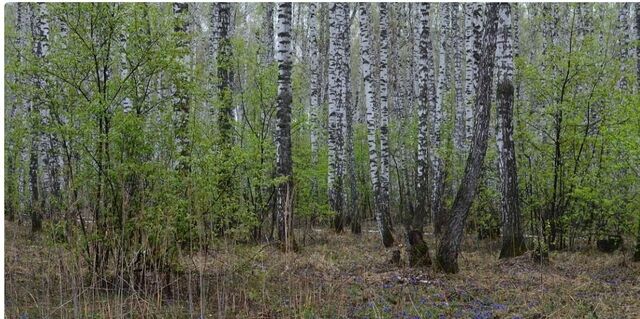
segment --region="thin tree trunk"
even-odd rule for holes
[[[455,274],[458,270],[457,259],[462,241],[464,226],[479,182],[485,155],[487,150],[490,116],[490,105],[492,81],[496,43],[498,4],[487,4],[485,27],[482,43],[482,55],[480,60],[478,93],[475,99],[475,109],[477,113],[474,129],[473,141],[467,161],[464,175],[453,204],[447,225],[441,235],[437,252],[437,262],[439,267],[446,272]]]
[[[636,2],[638,3],[635,3],[635,18],[636,40],[637,42],[636,47],[637,72],[636,85],[636,93],[640,94],[640,3]]]
[[[311,159],[313,167],[318,166],[318,139],[319,131],[318,112],[320,108],[320,60],[318,45],[318,28],[317,3],[310,3],[309,8],[309,50],[310,76],[310,103],[309,107],[311,131],[310,133],[311,147]],[[311,192],[313,197],[317,199],[318,193],[318,181],[315,175],[312,178]],[[315,218],[318,212],[314,210],[311,215]]]
[[[631,33],[629,20],[630,14],[630,3],[621,3],[620,6],[618,20],[618,31],[620,35],[620,40],[619,44],[620,48],[620,56],[621,64],[620,68],[621,76],[616,86],[621,90],[625,90],[628,86],[626,74],[627,70],[628,59],[630,55],[630,42]]]
[[[274,58],[274,24],[273,20],[274,10],[274,3],[268,2],[263,4],[265,12],[264,18],[263,43],[263,48],[264,52],[262,56],[262,60],[264,65],[268,65],[272,63]]]
[[[451,13],[452,35],[452,42],[454,53],[454,74],[455,96],[455,113],[454,136],[454,144],[458,153],[464,149],[465,141],[465,113],[463,89],[463,85],[462,50],[464,42],[460,24],[460,14],[461,12],[459,3],[453,3]]]
[[[393,233],[393,228],[390,214],[389,193],[390,189],[389,168],[389,148],[388,141],[389,137],[388,126],[388,58],[388,47],[389,43],[388,34],[388,10],[387,3],[383,2],[379,4],[380,24],[380,77],[379,81],[380,109],[380,164],[379,173],[380,193],[379,206],[381,221],[386,232]]]
[[[637,73],[636,90],[636,94],[640,94],[640,3],[635,3],[635,17],[636,39],[637,42],[636,47]],[[637,229],[636,246],[634,256],[634,261],[640,262],[640,212],[638,215]]]

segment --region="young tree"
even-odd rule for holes
[[[511,10],[510,4],[504,3],[499,5],[496,57],[497,81],[497,122],[498,128],[496,138],[499,157],[499,168],[502,198],[501,204],[502,216],[502,246],[500,256],[502,258],[514,257],[522,254],[526,249],[521,227],[515,149],[513,137],[513,123],[512,125],[514,96],[513,75],[514,71],[512,43]]]
[[[288,2],[278,3],[277,16],[277,31],[275,59],[278,64],[278,83],[276,145],[276,167],[277,176],[283,179],[277,187],[276,204],[279,240],[285,252],[295,248],[295,242],[293,234],[293,198],[294,192],[291,147],[291,115],[292,93],[291,81],[292,59],[291,36],[291,26],[292,4]]]
[[[394,241],[389,220],[385,218],[380,207],[380,186],[378,166],[376,134],[376,128],[374,80],[372,76],[371,49],[370,26],[371,25],[369,11],[371,7],[369,3],[360,3],[358,7],[359,11],[359,16],[361,47],[361,71],[364,82],[364,87],[366,111],[367,133],[367,139],[369,151],[369,159],[370,175],[374,197],[374,211],[383,243],[385,247],[390,247]]]
[[[475,120],[473,140],[467,161],[463,178],[456,195],[447,224],[440,237],[436,256],[438,266],[447,273],[456,273],[458,269],[457,259],[462,241],[464,226],[471,205],[479,183],[484,158],[487,150],[490,116],[490,107],[492,80],[496,47],[496,35],[498,20],[498,4],[487,4],[486,13],[486,18],[482,40],[482,53],[479,66],[478,94],[475,99],[476,121]]]

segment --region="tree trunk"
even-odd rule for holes
[[[274,24],[273,20],[274,10],[274,3],[268,2],[267,3],[263,3],[265,12],[264,18],[263,43],[263,50],[262,59],[263,65],[268,65],[272,63],[274,58]]]
[[[636,47],[637,70],[636,89],[636,94],[640,94],[640,3],[635,3],[635,17],[636,39],[637,42]],[[634,261],[640,262],[640,214],[638,214],[638,222],[637,229],[636,246],[634,256]]]
[[[384,247],[388,247],[392,246],[394,241],[389,221],[385,219],[380,208],[380,186],[378,166],[376,134],[376,126],[374,81],[372,75],[371,50],[370,25],[370,20],[369,11],[371,7],[369,3],[360,3],[359,7],[360,30],[361,46],[361,71],[364,81],[365,101],[366,109],[367,135],[369,159],[370,175],[374,197],[374,213],[382,239]]]
[[[628,58],[630,57],[630,42],[631,33],[629,20],[630,16],[630,3],[621,3],[620,6],[618,20],[618,31],[620,38],[619,42],[620,50],[620,56],[621,64],[620,68],[621,76],[617,84],[618,89],[623,90],[627,89],[627,78],[625,74],[627,71]]]
[[[233,180],[232,161],[234,109],[233,104],[233,81],[231,31],[232,29],[232,4],[224,2],[219,2],[214,4],[213,15],[216,19],[214,22],[214,38],[217,43],[216,62],[217,82],[217,97],[218,101],[217,116],[219,136],[219,142],[221,162],[220,177],[217,187],[222,193],[219,200],[220,206],[224,209],[228,209],[232,207],[231,199],[234,187]],[[220,219],[211,219],[205,218],[205,222],[208,224],[221,222],[221,225],[214,225],[219,229],[218,231],[221,235],[227,227],[226,222]]]
[[[442,270],[449,273],[456,273],[458,269],[457,258],[459,254],[463,235],[464,225],[478,185],[487,148],[490,114],[490,105],[492,81],[494,62],[494,56],[496,49],[496,40],[498,4],[487,4],[485,27],[482,43],[482,53],[480,61],[478,91],[475,101],[476,118],[474,129],[473,141],[467,161],[464,175],[453,204],[448,222],[441,235],[437,252],[437,263]]]
[[[635,3],[635,18],[636,40],[637,41],[636,48],[637,71],[636,85],[636,93],[640,95],[640,3]]]
[[[310,125],[311,159],[313,168],[318,166],[318,141],[319,129],[318,112],[320,108],[320,59],[318,45],[318,28],[317,3],[309,3],[309,50],[310,76],[310,102],[309,100]],[[318,181],[315,175],[313,175],[311,183],[312,188],[311,193],[313,198],[319,197],[318,190]],[[311,217],[315,218],[319,212],[315,211],[315,206]]]
[[[284,251],[295,250],[295,243],[293,229],[293,202],[294,192],[291,147],[291,115],[292,93],[291,80],[292,60],[291,37],[291,26],[292,4],[288,2],[278,3],[277,16],[276,61],[278,65],[278,82],[276,144],[276,166],[277,178],[283,178],[277,188],[276,206],[278,225],[278,233],[281,246]]]
[[[38,131],[41,127],[41,113],[31,100],[29,103],[29,111],[32,117],[31,126],[32,132],[31,140],[29,173],[31,197],[31,212],[32,232],[40,231],[42,227],[42,220],[43,200],[44,196],[43,191],[44,187],[40,187],[39,178],[40,155],[39,148],[39,141],[42,133]],[[47,4],[43,3],[33,4],[32,11],[32,20],[33,52],[36,58],[44,60],[48,53],[49,45],[49,29]],[[46,87],[46,82],[43,78],[36,76],[33,83],[36,88],[43,89]]]
[[[383,236],[383,244],[386,240],[385,248],[392,239],[384,238],[391,236],[393,229],[390,213],[389,194],[390,189],[389,168],[389,148],[388,141],[389,137],[388,126],[388,56],[388,48],[389,44],[388,33],[388,4],[383,2],[379,4],[380,24],[380,71],[379,75],[380,117],[380,160],[379,181],[380,185],[379,192],[379,206],[382,228],[388,233]]]
[[[513,74],[514,70],[512,45],[511,10],[510,4],[504,3],[499,5],[499,16],[496,55],[497,81],[497,120],[498,128],[496,138],[499,157],[499,168],[502,198],[501,204],[502,216],[502,246],[499,258],[507,258],[521,255],[526,249],[521,229],[516,162],[512,120],[513,116],[514,89],[513,84]]]
[[[474,120],[474,100],[477,92],[478,82],[478,66],[482,52],[480,51],[481,47],[482,27],[482,3],[469,3],[464,5],[465,9],[465,30],[466,40],[465,44],[466,52],[465,79],[465,144],[468,150],[473,134]]]
[[[434,226],[434,233],[439,234],[444,223],[444,218],[442,208],[442,198],[444,194],[444,182],[445,176],[443,160],[441,154],[441,129],[445,116],[444,101],[448,91],[448,74],[447,70],[449,61],[448,58],[448,40],[447,36],[448,30],[450,5],[446,3],[440,3],[440,13],[439,11],[440,27],[438,77],[438,83],[436,95],[436,106],[432,116],[431,150],[430,154],[431,166],[433,174],[431,201],[431,214]]]
[[[332,3],[330,6],[330,14],[329,21],[330,26],[329,53],[329,92],[328,96],[329,102],[329,159],[328,180],[329,202],[331,208],[335,214],[334,221],[334,229],[339,232],[343,230],[344,193],[343,189],[344,147],[344,143],[343,128],[345,111],[342,99],[342,90],[345,83],[342,70],[343,66],[344,45],[342,37],[347,21],[346,3]]]
[[[345,81],[342,90],[342,102],[344,106],[345,118],[344,132],[345,140],[345,165],[346,187],[345,191],[349,191],[344,196],[347,205],[346,218],[346,224],[349,225],[353,233],[360,233],[361,229],[360,224],[360,212],[357,204],[358,200],[354,146],[353,118],[355,106],[352,102],[351,82],[350,53],[350,23],[345,24],[345,31],[342,33],[345,53],[342,57],[342,65],[341,67]],[[350,9],[347,8],[347,14]]]
[[[458,153],[464,149],[465,141],[465,113],[463,89],[462,49],[463,43],[464,43],[460,25],[460,5],[456,3],[452,5],[451,15],[452,35],[452,44],[454,52],[454,74],[455,96],[455,111],[454,138],[454,144]]]
[[[418,30],[419,36],[417,40],[419,44],[418,71],[418,116],[419,124],[417,170],[417,210],[413,212],[410,222],[407,226],[407,241],[409,245],[409,262],[411,266],[429,266],[431,262],[427,246],[423,239],[424,218],[429,211],[430,198],[429,193],[428,172],[429,168],[427,160],[429,132],[428,124],[430,105],[434,105],[436,92],[434,82],[428,79],[434,76],[433,63],[428,61],[433,59],[432,44],[430,37],[430,3],[420,3],[418,7],[420,20]]]

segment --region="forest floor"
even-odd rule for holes
[[[120,293],[94,289],[78,284],[78,277],[88,277],[88,270],[72,266],[73,254],[30,237],[28,226],[5,222],[5,314],[7,318],[68,318],[79,317],[102,318],[179,318],[200,317],[201,304],[205,318],[250,318],[640,318],[640,263],[632,263],[624,253],[605,254],[592,250],[577,252],[551,252],[549,264],[541,265],[524,256],[508,260],[499,260],[497,241],[475,241],[475,236],[468,236],[460,260],[460,272],[451,276],[430,269],[414,269],[389,263],[391,251],[382,249],[377,233],[368,229],[360,237],[347,233],[338,235],[327,229],[314,229],[304,244],[299,236],[300,253],[283,254],[272,245],[223,244],[213,253],[184,258],[181,263],[182,271],[172,279],[173,291],[171,298],[162,293]]]

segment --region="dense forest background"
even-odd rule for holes
[[[51,258],[53,275],[31,281],[39,301],[45,293],[49,306],[36,307],[38,315],[80,317],[109,308],[110,316],[141,316],[140,298],[167,308],[173,299],[181,313],[225,316],[360,317],[364,312],[345,314],[340,307],[323,313],[298,298],[291,313],[284,310],[258,314],[253,302],[265,309],[265,294],[232,288],[266,280],[256,258],[300,258],[324,241],[334,243],[323,254],[337,253],[367,263],[454,273],[471,266],[462,251],[473,256],[483,242],[497,242],[481,260],[525,256],[534,264],[548,265],[550,255],[597,249],[606,253],[622,250],[622,260],[640,260],[640,5],[627,3],[498,4],[462,3],[211,3],[12,3],[5,6],[5,116],[4,198],[7,242],[23,243],[5,258],[7,265],[25,264],[23,251],[35,243],[52,255],[34,254],[34,259]],[[17,316],[35,297],[9,290]],[[304,300],[311,304],[333,294],[311,285],[314,292]],[[100,293],[128,310],[97,306]],[[10,289],[22,284],[11,271],[4,275]],[[368,250],[344,251],[349,246]]]

